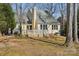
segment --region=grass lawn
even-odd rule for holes
[[[56,56],[54,55],[58,56],[57,55],[63,56],[61,55],[79,55],[79,51],[78,53],[79,49],[79,47],[77,44],[76,47],[73,52],[73,50],[74,49],[70,49],[68,48],[63,46],[63,45],[65,41],[65,37],[58,36],[54,36],[49,38],[48,37],[40,38],[26,38],[28,37],[24,38],[20,38],[12,36],[11,37],[7,37],[7,41],[6,39],[6,36],[2,37],[1,35],[0,40],[0,55],[5,56],[54,56],[52,55]],[[78,52],[74,52],[75,50]]]

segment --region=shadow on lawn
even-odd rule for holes
[[[29,37],[30,39],[43,42],[51,45],[56,46],[64,47],[64,44],[58,43],[51,41],[42,40],[38,38],[39,39],[35,38]]]

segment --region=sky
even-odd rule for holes
[[[35,6],[39,9],[43,10],[46,9],[47,5],[46,3],[36,3]],[[53,15],[56,19],[61,16],[59,9],[58,5],[59,6],[58,2],[57,4],[53,3],[56,5],[57,5],[55,13]],[[30,8],[33,6],[33,3],[23,3],[23,8],[29,9]],[[14,3],[13,5],[12,3],[12,7],[15,12],[15,10],[16,8]]]

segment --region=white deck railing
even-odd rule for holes
[[[46,30],[27,30],[26,33],[28,36],[37,37],[43,37],[44,35],[48,35],[48,31]]]

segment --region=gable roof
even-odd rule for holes
[[[54,17],[49,15],[45,10],[40,10],[36,9],[36,17],[37,23],[47,24],[48,23],[49,24],[54,23],[58,23],[58,22]],[[32,23],[32,9],[29,9],[26,14],[27,18],[29,19],[28,22],[31,23]]]

